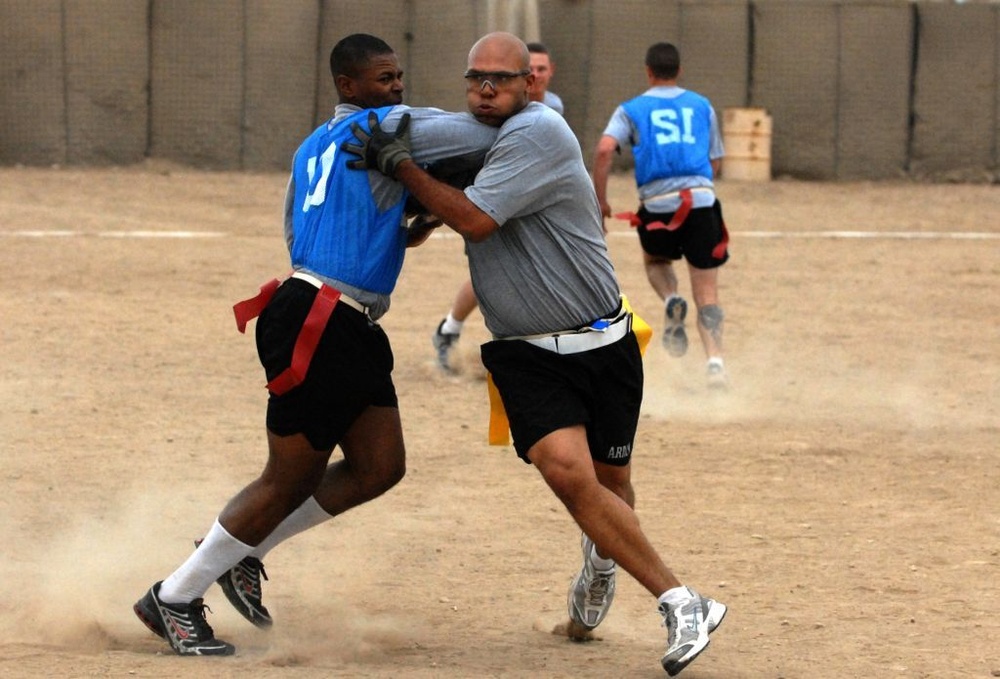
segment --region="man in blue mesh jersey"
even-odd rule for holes
[[[387,129],[409,129],[415,158],[424,165],[478,156],[480,162],[496,136],[496,129],[477,122],[470,114],[401,107],[403,88],[399,59],[390,46],[374,36],[356,33],[341,40],[331,51],[330,66],[340,101],[333,118],[314,131],[296,151],[286,197],[284,230],[294,272],[286,281],[267,284],[258,296],[234,307],[241,328],[259,313],[255,339],[269,388],[266,422],[269,455],[262,474],[229,501],[190,557],[168,577],[154,584],[134,606],[134,613],[179,655],[232,655],[234,646],[216,638],[206,619],[203,596],[214,581],[220,584],[227,598],[245,618],[260,628],[270,627],[273,621],[261,598],[262,559],[277,544],[390,490],[405,474],[405,453],[396,394],[391,376],[393,356],[387,336],[377,321],[387,311],[407,246],[421,243],[436,222],[418,217],[407,229],[405,188],[376,172],[362,173],[348,169],[340,158],[342,143],[352,140],[351,125],[367,123],[370,108]],[[339,445],[344,457],[330,464],[333,448]]]
[[[635,163],[635,176],[641,204],[637,214],[628,214],[638,231],[647,278],[664,303],[665,317],[663,344],[672,356],[683,356],[689,346],[685,326],[687,303],[678,293],[678,282],[672,261],[687,258],[693,299],[697,308],[697,326],[707,357],[708,386],[721,389],[728,385],[722,354],[723,312],[718,299],[718,269],[728,260],[728,236],[722,217],[722,209],[714,191],[713,179],[720,167],[723,150],[716,114],[708,99],[677,84],[681,66],[679,51],[671,43],[657,43],[647,49],[645,67],[650,89],[617,107],[597,145],[593,162],[593,180],[604,217],[613,216],[607,198],[607,185],[614,152],[626,143],[632,146]]]

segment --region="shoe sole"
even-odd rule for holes
[[[133,611],[140,621],[151,631],[162,639],[166,639],[166,635],[158,623],[153,618],[150,612],[145,610],[142,604],[142,599],[133,605]]]
[[[686,354],[689,344],[685,329],[682,325],[665,329],[662,342],[669,354],[674,357],[680,357]]]
[[[666,316],[669,324],[664,333],[663,340],[663,345],[671,356],[680,357],[686,353],[689,343],[684,324],[687,313],[687,303],[682,299],[674,299],[666,306]]]
[[[570,587],[568,595],[569,622],[571,627],[571,631],[576,632],[576,635],[570,633],[570,638],[581,640],[586,640],[588,636],[606,617],[609,611],[614,595],[612,594],[612,601],[609,601],[603,613],[597,622],[592,626],[582,621],[575,616],[574,596],[577,584],[583,577],[583,566],[581,570],[573,580]],[[589,552],[593,544],[584,533],[581,538],[581,550],[584,561],[589,560]]]
[[[712,634],[723,621],[727,613],[728,609],[726,605],[712,599],[708,611],[705,617],[708,625],[708,633]]]
[[[664,670],[671,676],[675,676],[683,670],[694,660],[708,647],[710,641],[707,631],[703,639],[699,639],[681,659],[672,662],[665,660],[661,660],[661,664]]]
[[[710,376],[707,381],[708,388],[713,390],[724,391],[728,389],[728,380],[723,376]]]
[[[226,598],[229,602],[237,611],[243,617],[253,625],[261,629],[270,629],[273,624],[273,620],[269,617],[264,616],[242,599],[239,592],[235,590],[235,586],[225,580],[229,576],[228,572],[217,581]]]
[[[449,374],[453,374],[457,371],[450,365],[450,357],[451,351],[455,348],[451,345],[446,345],[438,340],[438,335],[432,336],[432,343],[437,355],[436,361],[440,369]]]

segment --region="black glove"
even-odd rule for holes
[[[349,153],[359,156],[358,160],[348,161],[348,166],[355,169],[368,169],[377,170],[390,178],[394,177],[398,163],[411,158],[409,132],[410,113],[404,113],[394,134],[382,131],[375,111],[370,111],[368,118],[370,133],[366,132],[358,123],[351,123],[351,131],[360,144],[345,144],[340,148]]]

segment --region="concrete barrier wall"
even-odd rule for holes
[[[540,0],[539,5],[541,34],[555,68],[550,88],[562,98],[565,107],[564,114],[567,121],[581,139],[587,156],[587,142],[596,139],[594,130],[599,124],[592,124],[589,136],[582,132],[588,127],[591,65],[604,57],[591,44],[593,10],[589,2],[547,2]],[[629,68],[624,62],[621,66],[623,70]]]
[[[331,113],[336,101],[327,61],[332,44],[350,32],[369,32],[384,38],[398,51],[406,74],[406,103],[462,110],[466,103],[461,75],[469,46],[486,29],[485,2],[456,0],[212,0],[0,0],[0,164],[129,164],[153,156],[201,167],[224,169],[285,169],[299,140]],[[899,0],[550,0],[539,0],[541,33],[557,66],[552,88],[564,98],[567,118],[588,157],[615,106],[647,88],[642,62],[649,43],[666,40],[682,49],[682,85],[709,96],[720,115],[726,107],[765,107],[773,119],[772,160],[774,173],[810,179],[881,179],[904,175],[953,179],[1000,179],[1000,4],[981,0],[961,3]]]
[[[67,128],[62,4],[61,0],[2,0],[0,4],[0,163],[44,164],[63,163],[67,161]]]
[[[754,60],[751,105],[767,109],[774,121],[772,148],[773,171],[777,174],[789,174],[809,179],[825,179],[835,176],[836,158],[838,63],[838,14],[836,5],[788,0],[761,0],[753,4]]]
[[[451,110],[466,110],[465,83],[462,76],[466,69],[469,48],[483,33],[486,21],[484,3],[463,2],[458,4],[452,0],[413,0],[408,29],[410,56],[407,66],[408,74],[405,78],[407,85],[406,103],[417,106],[433,106]]]
[[[1000,6],[964,5],[958,7],[933,4],[919,7],[919,44],[914,85],[912,169],[918,175],[950,174],[954,176],[968,176],[980,173],[990,166],[997,168],[997,92],[998,75],[996,58],[1000,36]]]
[[[66,163],[92,165],[129,164],[141,161],[146,155],[149,124],[148,90],[149,16],[147,3],[115,0],[66,0],[63,5],[65,24],[65,73]]]
[[[245,100],[243,126],[242,166],[247,169],[288,167],[297,144],[314,128],[316,89],[316,64],[319,60],[319,25],[320,5],[314,0],[248,0],[246,7]]]
[[[839,71],[836,162],[833,176],[845,179],[883,179],[903,176],[907,169],[909,136],[910,78],[899,75],[909,73],[912,67],[915,14],[912,7],[898,2],[874,3],[859,5],[844,5],[839,12]]]
[[[341,38],[354,33],[367,33],[380,37],[395,49],[406,71],[412,70],[406,65],[410,58],[409,42],[406,38],[409,24],[408,0],[368,0],[361,2],[346,0],[321,0],[321,20],[319,52],[317,56],[316,79],[318,94],[314,109],[314,125],[318,125],[332,115],[337,99],[329,66],[329,58],[332,48]],[[405,77],[408,81],[414,75],[409,72]]]
[[[151,84],[151,156],[213,169],[242,168],[245,54],[245,3],[241,0],[170,0],[152,3],[150,80]]]
[[[679,46],[682,58],[682,85],[709,97],[721,117],[721,110],[728,107],[744,107],[749,104],[750,48],[750,25],[749,2],[742,0],[684,0],[681,5]]]

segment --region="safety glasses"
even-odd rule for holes
[[[495,91],[513,82],[516,78],[529,75],[531,73],[530,69],[522,69],[524,70],[514,72],[504,71],[486,71],[468,70],[464,75],[468,89],[477,89],[483,92],[488,84]]]

